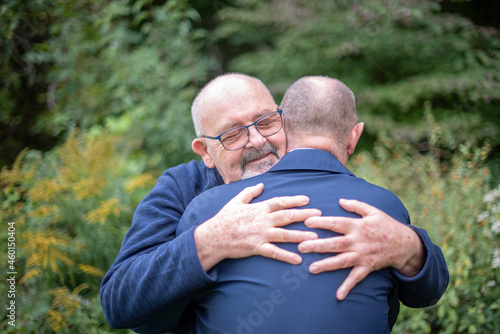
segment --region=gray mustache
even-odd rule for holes
[[[243,152],[240,164],[241,164],[241,169],[243,170],[245,165],[250,162],[271,153],[275,155],[279,158],[279,156],[278,151],[276,147],[268,143],[265,146],[259,149],[254,149],[246,151]]]

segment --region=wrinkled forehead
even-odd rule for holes
[[[207,93],[203,98],[203,104],[200,110],[200,117],[202,124],[203,131],[212,135],[216,135],[224,131],[234,127],[250,124],[264,115],[276,110],[276,105],[268,90],[257,83],[237,82],[232,85],[224,85],[206,92]]]
[[[274,105],[274,100],[265,86],[260,82],[254,79],[236,76],[227,76],[216,80],[211,84],[205,88],[203,93],[204,97],[204,104],[216,109],[221,108],[228,104],[233,105],[240,103],[244,103],[253,102],[258,99],[267,100]]]

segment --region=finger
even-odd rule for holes
[[[260,247],[258,251],[258,255],[262,255],[262,256],[295,265],[301,263],[302,259],[300,255],[283,249],[273,244],[269,243],[265,243]]]
[[[339,202],[340,206],[346,210],[347,211],[356,213],[362,217],[366,217],[369,213],[375,209],[374,207],[363,202],[362,202],[355,200],[340,199]]]
[[[296,196],[289,196],[275,197],[270,199],[263,202],[262,201],[263,205],[268,205],[268,212],[274,212],[280,210],[303,206],[309,204],[309,197],[301,195]]]
[[[341,236],[336,236],[338,237],[323,238],[315,240],[310,240],[302,242],[298,245],[298,250],[303,253],[313,253],[311,252],[320,253],[326,253],[331,252],[338,253],[342,252],[349,251],[352,244],[351,239]]]
[[[269,214],[269,220],[272,226],[284,226],[294,222],[301,222],[311,217],[317,216],[321,216],[321,211],[317,209],[289,209],[287,210],[280,210]]]
[[[336,294],[338,300],[343,300],[354,287],[365,278],[370,274],[371,270],[367,267],[361,266],[357,266],[352,269],[347,277],[338,289]]]
[[[263,183],[259,183],[259,184],[245,188],[230,201],[229,203],[241,203],[246,204],[250,203],[253,199],[261,194],[264,188],[264,184]]]
[[[359,257],[356,253],[352,252],[347,252],[331,256],[326,258],[312,263],[309,267],[309,271],[313,274],[317,274],[328,271],[333,271],[353,267],[358,264]]]
[[[305,220],[305,225],[311,228],[315,228],[326,229],[342,234],[346,234],[352,231],[355,226],[354,225],[360,218],[339,217],[329,216],[324,216],[322,217],[312,217]]]
[[[306,231],[290,230],[278,228],[273,228],[269,233],[269,242],[284,242],[299,243],[307,240],[311,240],[318,239],[318,235],[315,233],[310,231]]]

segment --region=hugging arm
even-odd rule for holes
[[[373,271],[392,266],[394,273],[400,284],[399,297],[404,304],[410,307],[422,307],[434,305],[440,298],[446,290],[449,280],[449,274],[444,257],[439,247],[433,244],[425,231],[409,225],[409,218],[402,224],[375,207],[355,200],[341,200],[340,204],[345,210],[357,213],[362,218],[334,217],[314,217],[306,220],[306,225],[312,228],[319,228],[328,229],[344,235],[339,237],[314,240],[304,242],[299,245],[299,250],[304,253],[317,252],[335,252],[340,254],[311,264],[310,269],[311,273],[317,273],[352,267],[351,272],[337,291],[337,298],[341,300],[345,298],[351,289]]]
[[[120,253],[101,284],[101,303],[107,320],[113,328],[137,328],[146,333],[149,327],[157,328],[156,324],[169,328],[177,324],[181,314],[174,306],[187,305],[186,301],[195,293],[216,279],[216,271],[209,271],[215,264],[226,258],[240,258],[255,255],[260,255],[291,263],[300,263],[301,257],[278,247],[271,242],[298,242],[318,238],[314,232],[294,231],[279,228],[292,222],[302,221],[311,216],[320,214],[319,210],[311,209],[300,210],[291,208],[309,203],[307,197],[301,196],[274,198],[261,203],[247,204],[262,191],[263,185],[249,187],[236,196],[213,217],[208,216],[194,223],[195,216],[186,212],[183,217],[189,221],[193,219],[192,226],[176,236],[179,222],[196,189],[185,189],[190,186],[179,183],[175,173],[167,172],[161,178],[153,190],[140,204],[135,214],[133,223],[124,240]],[[185,179],[191,182],[197,181],[191,177]],[[196,210],[205,213],[209,210]],[[202,233],[195,234],[199,228]]]
[[[100,295],[102,307],[108,323],[115,328],[134,328],[146,323],[182,298],[202,287],[214,280],[203,270],[198,261],[193,233],[187,233],[181,237],[175,239],[175,231],[180,218],[188,204],[198,193],[221,182],[219,177],[214,172],[196,161],[172,168],[164,172],[153,189],[139,205],[134,215],[132,226],[127,233],[117,257],[101,283]]]
[[[210,200],[211,191],[204,193],[190,204],[182,217],[177,229],[178,238],[188,235],[196,234],[196,230],[201,230],[200,242],[196,242],[197,252],[200,260],[199,264],[213,277],[217,278],[217,263],[228,258],[242,258],[254,255],[259,255],[294,264],[300,263],[302,259],[298,254],[283,249],[272,243],[277,242],[299,242],[318,238],[317,234],[309,231],[297,231],[280,228],[291,223],[302,221],[321,212],[315,209],[291,209],[297,206],[302,206],[308,204],[308,198],[304,196],[291,196],[277,197],[258,203],[249,203],[263,191],[262,183],[252,187],[247,187],[230,200],[221,210],[217,212],[219,205]],[[165,310],[155,318],[134,330],[140,333],[163,333],[168,330],[173,330],[175,325],[185,326],[194,321],[196,315],[189,309],[191,301],[196,301],[197,295],[206,290],[202,288]],[[184,328],[174,328],[179,331],[190,332]]]

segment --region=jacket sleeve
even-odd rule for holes
[[[413,277],[409,278],[403,276],[395,270],[393,270],[395,276],[400,283],[399,290],[399,298],[402,303],[408,307],[417,308],[425,307],[435,305],[446,291],[449,281],[449,274],[446,262],[440,248],[432,242],[426,231],[411,225],[410,226],[419,236],[424,246],[426,253],[426,260],[423,268],[420,273]]]
[[[386,196],[379,195],[374,201],[379,201],[375,206],[384,211],[398,221],[407,225],[415,231],[418,235],[423,244],[426,258],[424,265],[420,273],[413,277],[405,277],[396,270],[392,269],[393,274],[399,284],[398,291],[398,297],[401,302],[408,307],[417,308],[431,306],[437,303],[447,288],[449,281],[449,272],[444,257],[440,248],[432,242],[426,231],[411,224],[411,220],[408,212],[403,203],[393,194],[392,200],[385,200],[380,203],[380,199],[385,199],[390,198],[386,191]]]
[[[203,269],[198,258],[193,234],[194,228],[175,238],[176,228],[185,208],[193,198],[201,192],[221,182],[220,176],[199,162],[193,161],[188,164],[179,165],[164,172],[153,189],[138,206],[133,218],[132,224],[123,241],[119,254],[102,281],[100,292],[101,304],[107,321],[113,328],[132,328],[144,325],[184,298],[214,280]]]

